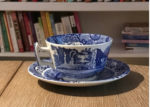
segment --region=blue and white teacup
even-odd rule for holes
[[[47,47],[40,47],[37,42],[35,45],[35,53],[38,61],[40,65],[49,65],[54,69],[60,72],[76,75],[76,76],[84,74],[82,75],[86,76],[85,75],[89,76],[94,74],[95,72],[99,72],[103,70],[106,63],[107,59],[110,49],[112,42],[113,41],[111,37],[104,35],[96,34],[83,33],[79,34],[68,34],[52,36],[48,38],[47,39],[46,41]],[[43,50],[48,51],[50,56],[51,56],[52,62],[42,62],[40,59],[39,54],[39,50]]]

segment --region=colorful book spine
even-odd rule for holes
[[[51,12],[49,19],[50,17],[52,29],[53,33],[53,35],[56,35],[56,32],[54,19],[54,16]]]
[[[149,40],[128,40],[122,39],[122,43],[149,43]]]
[[[35,23],[34,25],[37,37],[37,39],[39,46],[44,47],[46,46],[45,38],[44,33],[39,23]]]
[[[80,23],[79,19],[78,14],[77,12],[74,12],[74,16],[77,28],[78,32],[78,33],[82,33]]]
[[[6,15],[6,11],[3,15],[6,28],[8,38],[10,49],[11,52],[14,52],[14,50],[11,37],[9,28],[7,19]]]
[[[42,23],[45,36],[45,38],[47,38],[51,35],[49,35],[47,23],[46,18],[46,12],[41,11],[40,13],[41,15]]]
[[[21,30],[20,28],[21,33],[23,40],[22,38],[23,42],[23,43],[25,51],[30,51],[30,47],[27,34],[26,31],[26,30],[23,17],[22,12],[18,12],[18,19],[19,23]]]
[[[15,12],[11,12],[11,14],[13,22],[16,35],[18,45],[19,51],[20,52],[24,52],[24,47],[23,46],[22,39],[19,26],[18,20]]]
[[[1,52],[2,52],[6,51],[4,49],[4,44],[2,31],[1,22],[0,23],[0,48]]]
[[[19,48],[18,47],[16,35],[14,27],[13,22],[11,15],[11,12],[6,12],[7,22],[8,20],[8,25],[9,29],[12,42],[13,48],[14,48],[14,52],[19,52]]]
[[[52,13],[46,12],[46,18],[48,30],[50,36],[53,36],[54,35],[52,29],[51,20],[50,19],[50,15],[48,15]]]
[[[4,43],[4,47],[6,52],[10,52],[10,48],[8,38],[5,24],[3,16],[3,14],[4,13],[0,12],[0,18],[1,24],[2,32]]]
[[[34,51],[33,39],[32,35],[31,28],[29,21],[29,19],[26,13],[24,11],[23,16],[25,25],[26,31],[27,34],[30,47],[30,51]]]

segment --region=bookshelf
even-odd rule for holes
[[[123,27],[122,25],[127,22],[148,22],[148,18],[149,4],[148,2],[106,2],[86,3],[81,2],[73,3],[63,3],[45,2],[47,3],[40,2],[34,3],[36,2],[0,2],[0,11],[51,11],[64,11],[75,11],[79,12],[79,16],[81,24],[82,29],[84,33],[94,33],[105,34],[110,36],[113,37],[114,41],[111,49],[109,57],[121,57],[125,58],[127,57],[132,58],[136,57],[147,58],[149,57],[148,53],[150,52],[144,50],[132,51],[127,51],[123,49],[121,42],[120,32]],[[33,52],[15,53],[8,52],[6,53],[0,53],[0,57],[34,57],[34,53]],[[42,53],[41,56],[45,56]]]

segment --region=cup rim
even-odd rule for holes
[[[97,34],[97,35],[103,35],[103,36],[106,36],[110,38],[110,41],[99,44],[92,44],[92,45],[71,45],[71,44],[70,45],[67,45],[67,44],[57,44],[57,43],[54,43],[49,41],[47,39],[51,37],[49,37],[47,38],[46,41],[48,43],[56,46],[60,46],[63,47],[66,46],[66,47],[93,47],[93,46],[101,46],[106,44],[111,43],[113,42],[113,38],[107,35],[103,35],[103,34]],[[68,33],[68,36],[69,34],[94,34],[94,33]],[[67,34],[62,34],[62,35],[59,35],[59,36],[62,36],[62,35],[67,35]],[[54,35],[54,36],[58,36],[58,35]],[[96,34],[96,33],[95,33]]]

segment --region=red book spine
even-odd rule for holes
[[[33,2],[37,2],[37,0],[32,0]]]
[[[77,28],[78,32],[78,33],[82,33],[80,23],[79,19],[78,14],[77,12],[74,12],[74,16]]]
[[[24,50],[22,40],[20,31],[17,17],[15,12],[12,12],[11,14],[14,25],[14,27],[16,35],[18,45],[19,51],[20,52],[24,52]]]
[[[26,32],[27,34],[30,47],[30,51],[33,51],[34,50],[33,41],[32,35],[31,28],[30,24],[29,19],[26,13],[23,13],[23,16],[25,24]]]
[[[124,2],[124,0],[120,0],[120,2]]]
[[[26,31],[24,22],[22,14],[22,12],[18,12],[18,19],[19,23],[21,30],[20,28],[23,40],[24,47],[25,51],[30,51],[29,41],[28,40]]]

